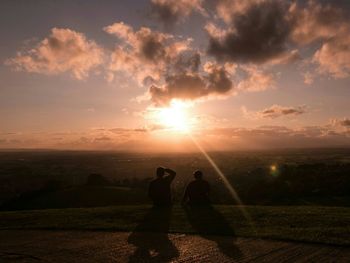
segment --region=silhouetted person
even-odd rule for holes
[[[195,206],[198,205],[209,205],[210,201],[209,200],[209,196],[210,188],[209,183],[205,180],[203,178],[203,173],[198,170],[193,173],[195,179],[187,185],[182,201],[183,204],[189,203],[187,204]]]
[[[171,193],[171,184],[174,179],[176,175],[176,172],[170,169],[161,167],[157,167],[156,174],[157,178],[151,181],[149,187],[148,196],[152,199],[154,206],[171,206],[172,202]],[[165,176],[166,172],[169,175]]]

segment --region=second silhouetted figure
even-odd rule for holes
[[[157,167],[156,174],[157,178],[151,181],[149,187],[148,196],[152,199],[154,206],[171,206],[172,202],[171,191],[171,184],[174,179],[176,175],[176,172],[170,169],[161,167]],[[165,174],[168,173],[167,177]]]
[[[210,189],[209,184],[206,180],[203,179],[203,175],[201,171],[198,170],[194,172],[194,174],[195,180],[194,180],[188,184],[185,191],[182,202],[184,204],[188,202],[189,204],[193,206],[202,205],[207,205],[210,203],[209,198],[209,193]]]

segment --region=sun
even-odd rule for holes
[[[193,126],[193,122],[189,114],[189,109],[190,105],[186,103],[181,101],[173,100],[168,107],[159,108],[154,111],[154,118],[155,122],[167,129],[174,130],[172,131],[186,132],[190,131],[191,127]]]

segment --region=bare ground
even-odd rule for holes
[[[224,236],[192,235],[155,233],[129,232],[68,231],[25,230],[0,230],[0,262],[218,262],[222,263],[227,262],[350,262],[350,248],[346,247],[278,241],[244,238],[235,238]]]

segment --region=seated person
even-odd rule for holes
[[[209,194],[210,188],[209,183],[205,180],[203,178],[203,173],[198,170],[193,173],[195,179],[191,182],[190,182],[186,188],[183,198],[182,203],[184,204],[188,203],[188,204],[196,206],[197,205],[209,205],[210,201],[209,200]]]

